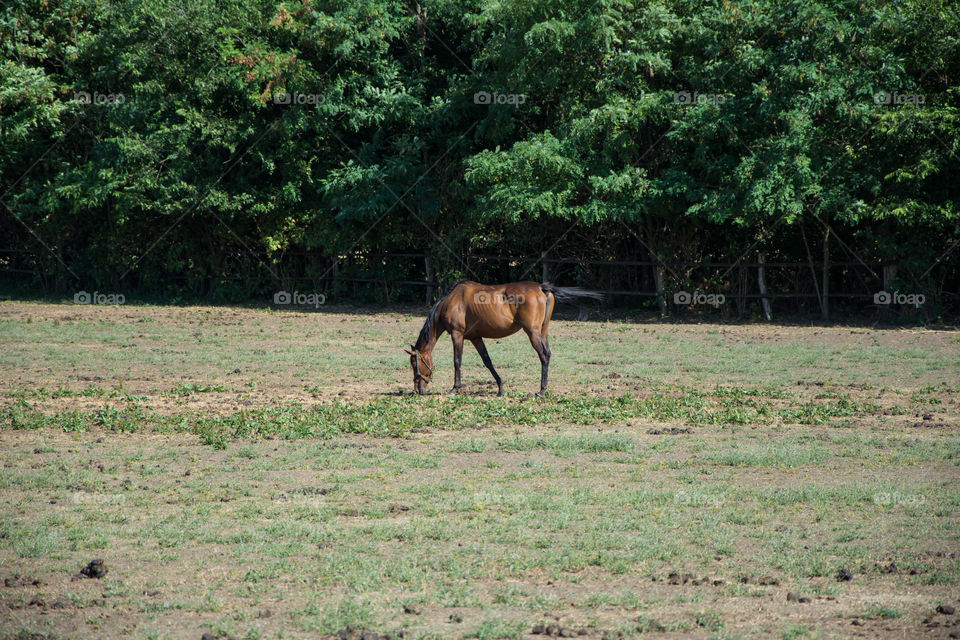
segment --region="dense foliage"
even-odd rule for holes
[[[960,281],[960,171],[960,15],[953,0],[844,0],[683,2],[678,0],[446,0],[438,2],[218,0],[20,0],[0,8],[0,234],[0,266],[49,290],[91,289],[239,299],[265,295],[305,278],[332,294],[330,275],[393,280],[425,280],[424,253],[441,281],[519,277],[525,273],[482,256],[557,256],[585,261],[562,279],[605,288],[650,288],[653,269],[601,273],[586,261],[725,262],[767,260],[821,265],[825,238],[834,259],[866,265],[860,277],[880,278],[880,264],[896,265],[897,285],[947,304]],[[667,269],[668,287],[724,285],[719,271]],[[373,285],[368,292],[397,297],[400,290]]]

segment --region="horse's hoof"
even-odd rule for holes
[[[504,392],[502,390],[498,390],[497,397],[502,397],[504,396]]]
[[[459,395],[461,388],[457,387],[453,387],[448,393],[448,395]]]

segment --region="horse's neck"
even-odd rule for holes
[[[428,353],[432,352],[439,338],[442,334],[444,330],[443,328],[439,326],[439,322],[435,322],[432,327],[428,341],[422,350]]]
[[[423,353],[431,353],[444,330],[440,325],[440,321],[435,321],[430,327],[430,331],[427,340],[424,344],[418,346],[418,350]]]

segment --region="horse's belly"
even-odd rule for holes
[[[463,335],[467,339],[484,338],[497,339],[509,336],[519,331],[521,327],[518,325],[512,325],[504,328],[487,326],[480,330],[469,330]]]

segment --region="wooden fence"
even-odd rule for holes
[[[855,261],[827,263],[826,274],[822,262],[768,262],[755,255],[752,261],[718,262],[664,262],[644,260],[576,260],[542,254],[538,256],[515,256],[472,254],[457,257],[456,261],[465,277],[491,283],[526,279],[562,285],[580,285],[605,294],[612,305],[626,307],[648,306],[665,314],[695,307],[708,308],[711,303],[683,302],[683,294],[723,297],[723,312],[743,316],[753,304],[769,319],[774,301],[784,311],[816,313],[827,319],[831,301],[866,308],[873,306],[878,293],[889,290],[896,283],[897,267],[891,264],[867,264]],[[276,267],[278,289],[309,290],[349,298],[375,297],[393,301],[418,299],[430,304],[451,282],[440,281],[435,275],[434,258],[425,253],[377,253],[361,252],[333,257],[304,252],[291,252]],[[17,276],[39,275],[25,269],[3,268],[3,255],[23,253],[22,249],[0,251],[0,272]],[[246,276],[223,276],[216,281],[245,281]],[[186,275],[173,276],[174,281],[187,281]],[[948,301],[957,302],[957,295],[947,295]]]
[[[898,270],[893,264],[865,264],[857,261],[829,262],[825,278],[822,263],[748,261],[726,262],[662,262],[643,260],[577,260],[547,256],[515,256],[473,254],[458,257],[469,278],[489,282],[501,282],[521,279],[547,281],[562,285],[577,284],[603,293],[613,302],[622,306],[636,306],[637,302],[658,308],[662,314],[691,305],[676,304],[676,293],[722,294],[726,305],[732,304],[738,315],[743,315],[751,302],[759,302],[761,311],[770,318],[772,301],[788,302],[790,310],[814,312],[827,319],[831,300],[866,307],[874,304],[875,295],[891,287]],[[321,278],[302,275],[291,278],[290,286],[305,284],[316,290],[329,291],[341,287],[379,287],[388,297],[399,288],[422,289],[425,304],[435,300],[438,292],[453,283],[435,279],[431,256],[419,253],[365,253],[352,256],[340,256]],[[404,261],[423,278],[391,278],[386,274],[395,273],[397,261]],[[349,275],[357,268],[368,271],[364,276]],[[626,282],[635,282],[636,286],[614,286]],[[369,272],[379,269],[384,273],[378,277]]]

